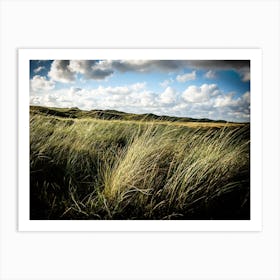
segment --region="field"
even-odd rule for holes
[[[183,220],[192,219],[202,220],[217,219],[250,219],[250,124],[227,123],[220,121],[216,122],[205,119],[199,120],[164,116],[160,117],[151,114],[141,115],[130,114],[114,111],[82,111],[76,108],[61,109],[31,106],[30,111],[30,219],[179,219]]]

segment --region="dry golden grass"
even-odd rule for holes
[[[30,119],[30,142],[31,218],[50,219],[209,219],[225,218],[230,219],[246,219],[250,216],[249,205],[250,178],[249,173],[249,126],[242,124],[210,123],[154,121],[103,120],[88,118],[75,119],[41,115],[33,113]]]

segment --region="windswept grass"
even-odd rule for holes
[[[122,121],[101,120],[89,118],[64,118],[39,114],[32,112],[30,120],[30,177],[31,219],[250,219],[250,204],[249,125],[242,125],[218,128],[214,126],[189,127],[185,125],[160,122]]]

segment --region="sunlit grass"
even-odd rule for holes
[[[162,121],[151,122],[139,121],[101,120],[89,118],[74,119],[40,115],[33,112],[30,118],[30,163],[31,219],[248,219],[250,215],[249,206],[250,183],[249,172],[249,125],[217,123],[186,123]]]

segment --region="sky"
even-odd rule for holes
[[[246,60],[30,60],[30,105],[70,108],[77,107],[83,110],[103,109],[112,109],[130,113],[152,113],[158,115],[165,115],[182,117],[205,118],[238,122],[250,122],[250,61]]]

